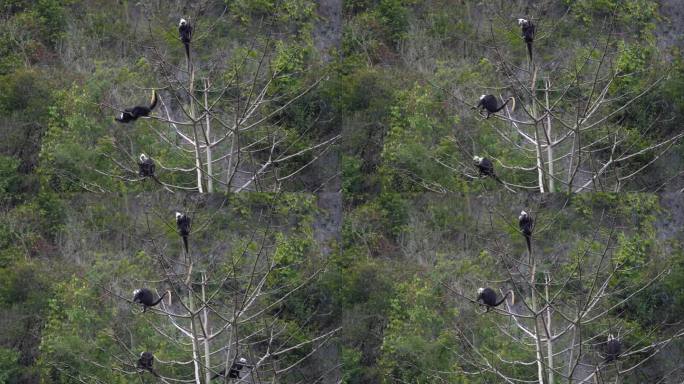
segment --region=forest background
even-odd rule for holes
[[[153,349],[162,377],[199,382],[241,351],[262,364],[250,382],[357,383],[394,382],[575,382],[678,383],[684,380],[682,332],[684,309],[683,154],[684,64],[682,56],[684,10],[679,1],[620,0],[540,1],[291,0],[151,1],[1,0],[0,122],[0,383],[135,382],[155,380],[133,369],[140,348]],[[587,339],[560,337],[541,352],[513,330],[529,319],[522,308],[484,314],[473,301],[478,286],[492,286],[528,299],[546,288],[554,290],[553,315],[538,310],[534,322],[557,316],[567,321],[584,296],[597,312],[589,324],[568,323]],[[179,288],[172,296],[176,307],[201,287],[219,289],[213,314],[196,320],[242,330],[216,337],[208,364],[198,342],[185,345],[168,316],[141,314],[128,297],[139,284]],[[175,263],[183,258],[173,226],[173,210],[189,211],[195,219],[195,265]],[[149,119],[122,126],[112,119],[124,108],[147,101],[153,87],[163,100]],[[521,270],[525,247],[515,223],[521,208],[530,211],[538,222],[534,239],[536,259]],[[487,92],[503,99],[515,95],[518,106],[486,120],[470,108]],[[622,336],[627,353],[620,365],[601,364],[601,343],[609,331]],[[514,193],[492,179],[478,177],[472,155],[492,157],[499,176]],[[178,19],[185,15],[196,28],[189,64],[177,33]],[[136,160],[141,151],[156,160],[159,183],[138,178]],[[517,20],[530,17],[538,27],[531,64]],[[599,293],[580,271],[584,264],[606,285]]]

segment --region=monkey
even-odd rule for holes
[[[528,213],[523,210],[520,214],[518,220],[519,218],[519,227],[524,236],[525,237],[529,254],[531,255],[531,238],[533,227],[534,221]]]
[[[145,155],[147,154],[142,153],[139,158],[138,167],[139,165],[139,176],[146,178],[152,178],[155,182],[164,187],[165,187],[163,183],[159,180],[155,174],[156,166],[153,160]]]
[[[530,20],[519,18],[518,23],[521,27],[524,40],[527,46],[529,59],[532,63],[533,55],[532,44],[534,39],[536,26]]]
[[[154,297],[153,292],[146,288],[140,288],[142,289],[137,289],[133,291],[133,303],[139,303],[143,305],[143,312],[146,312],[146,308],[155,306],[160,303],[165,296],[171,292],[167,290],[158,300],[154,301]]]
[[[491,114],[493,114],[499,111],[504,108],[509,101],[512,101],[511,106],[512,112],[515,108],[515,101],[514,97],[509,97],[504,103],[499,106],[495,96],[491,95],[481,95],[478,104],[471,109],[480,109],[480,115],[482,112],[482,110],[486,110],[487,112],[486,118],[489,118]]]
[[[191,223],[191,219],[186,215],[176,211],[176,222],[179,233],[182,237],[186,254],[188,253],[188,237],[190,233]]]
[[[246,365],[249,368],[247,365],[247,361],[243,356],[236,361],[232,365],[229,370],[228,378],[234,378],[241,379],[240,372]],[[211,378],[211,381],[221,376],[225,376],[225,368]]]
[[[157,104],[158,98],[156,90],[152,90],[152,96],[151,103],[149,107],[143,106],[136,106],[132,108],[128,108],[123,111],[120,116],[115,118],[116,121],[122,123],[128,123],[136,120],[140,117],[147,117]]]
[[[190,44],[192,36],[193,27],[183,18],[181,18],[179,24],[179,32],[180,38],[183,43],[185,47],[186,55],[189,64],[190,58]]]
[[[489,288],[479,288],[478,291],[477,301],[480,302],[486,306],[486,312],[488,312],[491,307],[496,307],[505,301],[507,296],[510,294],[512,298],[512,303],[514,303],[514,292],[511,290],[508,291],[501,300],[497,302],[497,294],[493,289]]]
[[[606,357],[604,361],[606,363],[616,360],[619,356],[621,352],[621,343],[619,339],[614,337],[612,334],[609,334],[605,348],[606,348]]]
[[[139,369],[146,370],[153,374],[156,378],[160,376],[154,371],[153,367],[154,357],[152,353],[146,351],[142,352],[137,362],[137,368]]]
[[[490,176],[498,182],[506,189],[511,192],[515,193],[515,191],[507,185],[496,175],[494,171],[493,164],[489,159],[480,157],[478,156],[474,156],[473,159],[474,164],[478,167],[480,177],[481,176]]]
[[[494,169],[493,164],[489,159],[477,156],[474,156],[473,159],[474,164],[476,165],[479,171],[479,175],[484,177],[490,176],[495,179],[498,183],[504,184],[498,177],[495,173]]]
[[[156,166],[153,160],[149,158],[146,154],[142,153],[139,158],[139,175],[142,177],[155,177],[155,170]]]

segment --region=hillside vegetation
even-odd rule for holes
[[[684,162],[684,67],[681,35],[682,14],[676,1],[616,0],[471,1],[467,0],[204,0],[200,1],[0,0],[3,24],[0,34],[0,241],[0,383],[232,382],[214,376],[244,356],[243,383],[680,383],[684,378],[683,332],[684,298]],[[479,286],[513,294],[498,307],[487,310],[476,301]],[[486,94],[512,102],[488,118],[472,107]],[[177,210],[192,217],[189,252],[184,252],[173,216]],[[128,107],[148,106],[155,93],[158,101],[149,115],[127,124],[115,121]],[[148,286],[156,297],[170,291],[158,305],[143,312],[131,292]],[[530,213],[535,222],[530,255],[517,224],[521,209]],[[530,59],[517,19],[529,19],[537,26]],[[179,36],[178,23],[182,16],[194,27],[188,57]],[[623,353],[613,360],[606,358],[606,340],[611,334],[620,338]],[[497,178],[485,176],[472,160],[476,155],[492,161]],[[153,352],[155,374],[135,366],[142,351]],[[139,173],[142,153],[155,163],[154,176]]]

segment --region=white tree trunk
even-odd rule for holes
[[[204,106],[206,117],[205,144],[206,142],[206,161],[207,167],[206,171],[207,183],[207,193],[213,193],[213,163],[211,141],[211,134],[210,115],[208,112],[209,106],[208,99],[208,95],[210,83],[208,79],[205,79],[204,86]]]
[[[210,369],[211,365],[210,340],[208,336],[211,332],[209,328],[208,310],[206,304],[203,304],[202,312],[203,314],[204,345],[205,363],[205,382],[210,384],[211,377],[211,373]],[[202,299],[203,303],[206,303],[206,295],[205,288],[207,283],[206,278],[206,273],[202,272]]]
[[[548,179],[548,186],[549,192],[554,192],[555,188],[554,181],[554,160],[553,141],[552,132],[551,115],[547,113],[546,120],[546,131],[547,147]],[[546,82],[545,93],[545,99],[546,109],[549,110],[550,108],[549,95],[550,82],[547,78]]]
[[[196,328],[194,312],[194,302],[192,290],[189,290],[188,295],[188,305],[190,312],[190,319],[192,352],[195,381],[196,384],[201,384],[201,368],[199,364],[200,360],[198,341],[198,334]]]
[[[198,140],[197,129],[197,125],[194,101],[193,94],[194,96],[194,69],[191,69],[189,89],[190,101],[190,116],[192,120],[193,132],[194,147],[195,167],[196,172],[197,188],[200,193],[204,192],[202,180],[202,166],[200,156],[200,143]]]
[[[554,384],[554,369],[553,350],[552,337],[553,333],[552,329],[551,306],[547,304],[546,311],[546,325],[545,325],[547,341],[547,354],[548,384]],[[550,299],[549,290],[550,279],[547,274],[545,284],[545,302],[548,303]]]
[[[535,132],[534,133],[535,148],[536,166],[538,177],[538,185],[540,194],[545,192],[544,181],[544,172],[543,167],[541,146],[540,142],[536,106],[536,102],[533,96],[530,113],[535,122],[534,127]],[[531,94],[534,96],[536,93],[536,68],[533,71],[530,89]]]
[[[544,366],[541,339],[541,335],[539,327],[539,319],[537,309],[536,289],[531,289],[531,308],[534,324],[534,335],[536,360],[538,371],[538,380],[539,384],[544,384]],[[536,262],[532,259],[532,270],[530,278],[530,286],[535,287],[536,271]]]

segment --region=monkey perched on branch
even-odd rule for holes
[[[143,288],[134,290],[133,295],[133,302],[143,304],[143,312],[145,312],[148,307],[153,307],[159,304],[167,294],[170,294],[170,291],[168,290],[160,297],[155,302],[153,292],[146,288]]]
[[[132,108],[128,108],[123,111],[120,116],[115,118],[116,121],[122,123],[128,123],[136,120],[141,117],[147,117],[155,107],[157,103],[158,99],[157,95],[156,90],[152,90],[152,98],[149,107],[143,106],[136,106]]]
[[[490,308],[498,306],[505,301],[508,295],[510,294],[512,298],[512,302],[514,302],[514,293],[511,289],[505,294],[501,300],[497,302],[497,294],[493,289],[489,288],[484,288],[480,287],[478,291],[477,301],[485,305],[486,307],[486,312],[488,312]]]
[[[154,357],[152,353],[146,351],[142,352],[137,362],[136,368],[149,371],[151,373],[156,377],[160,376],[154,371],[153,367]]]

